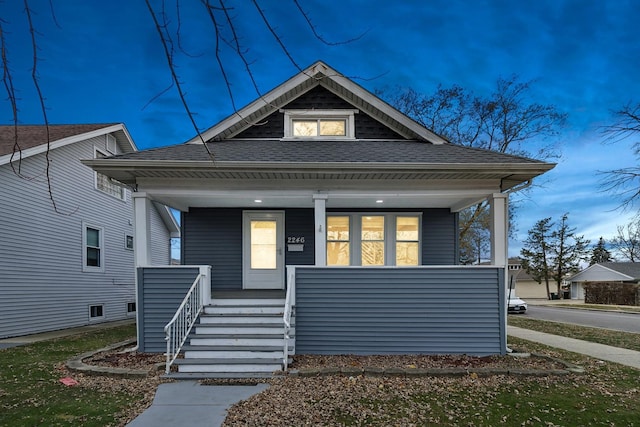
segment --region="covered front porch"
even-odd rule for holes
[[[492,263],[486,266],[457,266],[457,213],[450,207],[441,207],[444,199],[460,208],[479,200],[462,191],[448,196],[441,192],[408,194],[374,193],[345,196],[345,192],[281,193],[278,205],[274,194],[238,192],[205,196],[187,193],[168,195],[159,191],[134,193],[136,221],[136,252],[138,267],[139,344],[143,351],[163,351],[175,358],[185,344],[192,355],[197,342],[203,343],[200,366],[207,360],[218,363],[227,356],[238,363],[240,353],[247,357],[241,365],[224,369],[247,372],[246,360],[257,362],[256,355],[267,357],[270,363],[262,369],[272,369],[274,359],[285,369],[292,354],[500,354],[506,353],[505,275],[508,195],[501,193],[488,194],[492,221]],[[354,213],[394,219],[397,215],[420,217],[419,265],[409,266],[389,265],[328,265],[327,217]],[[146,210],[152,199],[178,207],[193,205],[181,214],[182,254],[188,266],[152,267],[144,254],[149,240]],[[259,258],[255,272],[252,263],[251,223],[254,219],[261,222],[273,220],[276,240],[256,252],[275,261],[265,265]],[[224,331],[198,341],[199,317],[209,312],[208,322],[219,322]],[[238,306],[244,312],[220,317],[220,305]],[[165,328],[172,318],[183,327],[167,335]],[[265,308],[269,316],[259,316],[261,309],[246,307],[248,303]],[[229,343],[234,340],[240,343],[232,352]],[[226,356],[212,348],[217,343]],[[183,314],[175,313],[180,305]],[[237,320],[242,326],[232,326]],[[254,363],[251,369],[261,369]]]

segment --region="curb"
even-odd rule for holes
[[[136,339],[134,338],[107,346],[97,350],[87,352],[74,357],[68,360],[65,365],[69,370],[90,375],[98,375],[125,378],[136,378],[147,377],[151,371],[148,370],[98,366],[86,364],[82,360],[99,353],[114,350],[114,349],[135,343]]]

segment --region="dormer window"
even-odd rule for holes
[[[359,110],[280,110],[285,114],[284,129],[285,138],[302,139],[314,138],[321,139],[355,139],[355,130],[354,115]]]

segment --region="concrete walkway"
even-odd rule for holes
[[[200,385],[198,381],[178,381],[180,382],[160,384],[151,407],[144,412],[127,425],[127,427],[142,427],[183,426],[198,427],[202,426],[213,427],[221,426],[226,417],[228,408],[235,403],[248,398],[268,388],[269,384],[260,384],[249,386],[244,385],[240,386],[229,385],[225,386],[214,386]]]
[[[81,334],[99,329],[103,329],[127,325],[135,323],[135,319],[126,319],[128,320],[123,320],[108,322],[98,323],[90,325],[47,332],[21,336],[10,338],[0,339],[0,349],[9,348],[63,337]]]
[[[512,326],[508,326],[507,332],[509,336],[515,337],[539,343],[553,347],[585,355],[602,360],[613,362],[639,369],[640,369],[640,352],[571,338],[544,333]]]

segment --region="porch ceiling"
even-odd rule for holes
[[[250,190],[228,191],[182,191],[150,190],[142,193],[156,201],[182,211],[187,211],[192,207],[219,207],[255,209],[314,208],[314,198],[319,196],[326,199],[326,209],[383,209],[446,208],[454,211],[458,211],[486,199],[494,191],[486,190],[463,190],[391,191],[354,191],[344,190],[322,191],[300,190]]]

